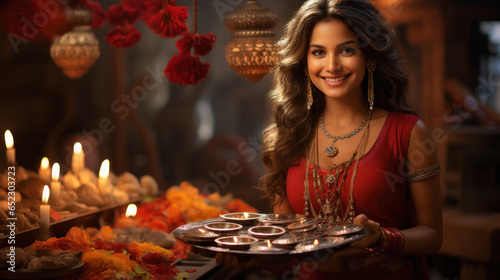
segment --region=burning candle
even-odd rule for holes
[[[102,162],[99,173],[98,183],[98,187],[102,195],[107,195],[109,194],[108,181],[110,166],[109,160],[107,159]]]
[[[52,168],[52,172],[51,191],[52,195],[54,199],[54,201],[58,201],[60,198],[60,191],[61,183],[59,182],[60,168],[59,164],[55,162]]]
[[[78,176],[79,171],[85,167],[85,157],[84,153],[82,149],[82,146],[80,142],[76,142],[74,145],[73,153],[72,158],[72,169],[74,174]]]
[[[15,155],[14,140],[11,132],[9,131],[11,130],[6,130],[4,136],[7,150],[6,151],[7,163],[8,165],[12,165],[16,163]]]
[[[48,181],[50,180],[50,176],[49,161],[47,157],[43,157],[41,161],[41,164],[39,170],[39,174],[42,179]]]
[[[118,220],[115,226],[116,228],[123,227],[131,227],[135,225],[135,223],[133,220],[133,216],[134,218],[137,213],[137,206],[134,204],[129,204],[126,210],[125,217]]]
[[[254,238],[255,237],[241,236],[226,236],[215,239],[215,241],[220,247],[232,249],[237,250],[244,250],[248,249],[251,245],[258,242],[258,239]]]
[[[48,203],[50,193],[49,186],[45,185],[43,190],[42,199],[42,203],[40,206],[40,218],[39,225],[40,229],[45,230],[43,231],[48,231],[50,222],[50,205],[46,203]]]
[[[261,241],[254,244],[250,245],[250,251],[257,252],[266,252],[285,253],[289,251],[289,250],[272,246],[271,242],[268,238],[266,241]]]

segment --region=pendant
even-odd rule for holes
[[[334,178],[335,177],[331,176],[331,174],[328,174],[326,180],[326,181],[328,184],[332,184],[334,182]]]
[[[337,155],[338,153],[338,149],[334,146],[333,145],[328,147],[325,150],[325,155],[328,157],[333,157]]]

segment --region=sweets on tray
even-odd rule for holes
[[[132,200],[138,200],[143,197],[157,195],[158,185],[155,179],[149,175],[145,175],[139,178],[129,172],[125,172],[117,176],[111,173],[109,175],[109,187],[111,191],[105,196],[99,188],[99,180],[95,173],[89,169],[83,168],[76,173],[69,171],[63,176],[59,194],[59,198],[50,197],[49,202],[52,210],[51,217],[52,222],[58,219],[69,219],[79,214],[98,209],[104,206],[127,203]],[[10,232],[9,225],[7,218],[13,202],[14,202],[16,223],[15,224],[15,233],[38,227],[39,221],[39,214],[43,187],[51,184],[48,180],[37,173],[25,169],[21,166],[17,166],[15,174],[15,190],[14,194],[9,194],[9,174],[5,171],[0,174],[0,233],[6,234]],[[15,200],[11,201],[14,196]]]

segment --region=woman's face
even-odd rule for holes
[[[330,20],[318,22],[313,29],[307,56],[308,69],[311,80],[317,88],[325,94],[327,99],[332,98],[339,99],[352,98],[357,94],[362,94],[362,81],[365,74],[367,59],[356,42],[354,33],[342,21],[335,19],[328,19]]]

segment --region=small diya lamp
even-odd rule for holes
[[[282,214],[276,213],[278,214],[271,214],[263,215],[263,216],[259,218],[259,222],[266,224],[285,225],[293,223],[299,220],[302,216],[294,214]]]
[[[258,239],[253,237],[247,236],[227,236],[223,237],[220,237],[214,240],[221,247],[230,249],[235,250],[245,250],[249,249],[251,245],[258,242]]]
[[[290,224],[286,228],[291,232],[307,232],[316,229],[316,228],[319,223],[320,222],[316,219],[310,218],[303,218],[298,221]]]
[[[273,240],[272,243],[273,245],[282,246],[291,246],[310,240],[312,240],[320,238],[324,234],[320,233],[311,232],[309,233],[294,233],[286,234],[281,236],[277,239]]]
[[[295,250],[302,252],[314,251],[323,249],[327,249],[337,247],[348,243],[348,242],[345,238],[341,237],[334,237],[331,236],[327,237],[323,237],[312,240],[305,241],[296,245]]]
[[[130,227],[135,226],[136,223],[135,222],[133,219],[137,213],[137,206],[134,204],[129,204],[127,207],[125,215],[126,216],[119,219],[118,220],[115,225],[116,228],[126,227]]]
[[[342,236],[349,235],[357,233],[360,233],[367,230],[367,228],[365,227],[353,224],[343,224],[345,225],[340,225],[334,226],[330,228],[323,232],[327,235],[334,236]]]
[[[261,252],[280,253],[286,253],[290,251],[283,248],[277,247],[272,245],[271,241],[269,239],[265,241],[261,241],[250,245],[250,249],[248,249],[252,252]]]
[[[199,227],[197,228],[193,228],[186,231],[185,234],[188,237],[202,239],[214,239],[220,236],[220,234],[218,234],[205,228]]]
[[[284,234],[286,231],[284,228],[276,226],[255,226],[248,229],[248,233],[249,233],[255,237],[260,238],[275,238]]]
[[[229,213],[220,215],[220,217],[228,221],[236,223],[243,225],[250,225],[252,224],[259,219],[262,215],[257,213],[241,212],[236,212],[234,213]]]
[[[241,224],[225,222],[212,222],[204,225],[205,228],[209,230],[222,233],[226,232],[230,232],[235,231],[242,229],[243,226]]]

